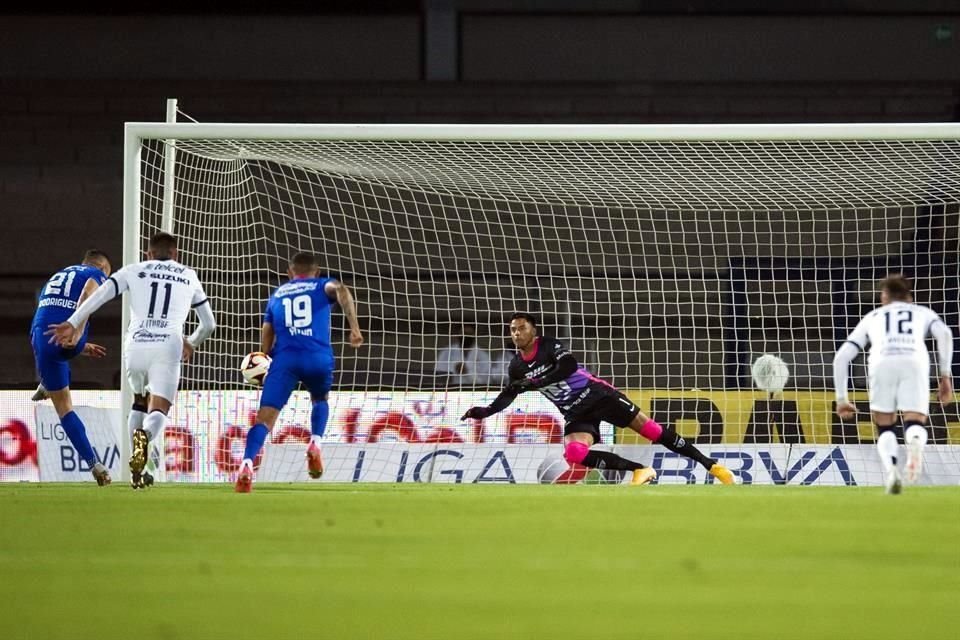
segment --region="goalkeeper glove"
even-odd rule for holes
[[[477,419],[475,420],[484,419],[493,413],[488,407],[473,407],[466,411],[466,412],[461,418],[461,420],[472,419]]]

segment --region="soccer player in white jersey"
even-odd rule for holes
[[[938,355],[939,379],[938,400],[946,405],[953,398],[952,367],[953,333],[933,310],[913,303],[910,282],[899,274],[889,276],[880,283],[881,306],[865,316],[838,350],[833,364],[838,416],[850,420],[857,412],[847,395],[848,368],[859,352],[869,347],[868,366],[870,411],[878,432],[877,447],[886,475],[886,491],[895,494],[901,491],[901,475],[897,467],[898,445],[894,430],[898,411],[902,416],[907,454],[906,477],[909,482],[915,482],[921,472],[923,448],[927,441],[926,419],[929,414],[929,386],[930,360],[925,338],[930,334],[935,338]]]
[[[63,344],[70,342],[78,328],[103,304],[125,292],[129,292],[131,316],[125,339],[125,357],[128,380],[134,393],[134,401],[128,423],[132,441],[131,468],[131,485],[136,489],[142,488],[152,480],[143,473],[146,462],[149,441],[164,431],[169,410],[178,389],[181,361],[187,362],[196,348],[214,332],[216,323],[206,295],[195,271],[177,262],[177,240],[171,234],[160,232],[151,238],[146,261],[126,266],[115,273],[90,296],[65,322],[50,326],[51,339]],[[199,327],[187,338],[183,338],[183,327],[191,309],[196,309]]]

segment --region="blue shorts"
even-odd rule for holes
[[[81,353],[86,343],[86,336],[82,336],[75,348],[67,349],[48,342],[50,336],[44,336],[44,328],[35,328],[31,333],[31,341],[37,370],[42,384],[49,391],[57,391],[69,386],[71,379],[69,361]]]
[[[298,383],[302,381],[313,397],[323,397],[330,391],[333,381],[334,360],[332,354],[309,352],[285,351],[274,355],[269,371],[265,379],[259,406],[273,407],[279,410],[283,408]]]

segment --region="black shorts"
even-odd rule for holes
[[[601,422],[607,422],[619,428],[626,428],[640,412],[640,408],[635,405],[629,398],[615,389],[611,389],[588,406],[578,411],[573,411],[565,416],[564,436],[574,433],[587,433],[593,436],[594,443],[601,443],[601,438],[599,426]]]

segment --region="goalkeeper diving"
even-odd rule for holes
[[[599,422],[607,422],[617,427],[628,428],[676,453],[695,460],[722,484],[734,484],[734,476],[730,470],[708,457],[669,426],[663,426],[648,417],[628,398],[608,383],[594,376],[577,362],[573,354],[554,338],[538,335],[537,321],[530,313],[518,312],[511,315],[510,328],[511,339],[518,350],[508,368],[509,383],[489,406],[470,408],[461,419],[483,419],[504,410],[523,392],[537,390],[555,405],[564,415],[564,458],[569,463],[599,469],[632,471],[631,484],[642,485],[655,480],[657,474],[653,469],[608,451],[594,450],[592,446],[601,441]]]

